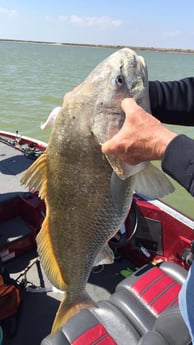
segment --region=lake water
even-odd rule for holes
[[[55,107],[61,105],[64,94],[83,80],[95,66],[114,51],[114,48],[104,48],[32,44],[0,41],[0,104],[1,130],[16,132],[17,129],[21,134],[33,137],[47,142],[49,135],[49,130],[41,131],[40,124],[45,121],[51,110]],[[149,80],[173,80],[189,76],[193,76],[194,66],[194,54],[186,53],[143,51],[139,52],[144,58],[148,64]],[[194,201],[192,197],[178,185],[173,182],[175,186],[176,190],[173,194],[163,199],[168,203],[179,209],[190,216],[194,217]],[[178,133],[184,133],[194,138],[194,127],[169,126]]]

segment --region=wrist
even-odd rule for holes
[[[171,131],[164,127],[164,129],[160,134],[160,140],[156,139],[157,141],[157,145],[156,150],[157,160],[161,160],[163,157],[167,148],[167,147],[172,140],[177,136],[177,134]]]

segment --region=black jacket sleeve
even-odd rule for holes
[[[184,135],[178,135],[168,145],[162,160],[162,167],[163,171],[173,178],[178,182],[194,197],[194,141],[188,137]]]
[[[169,124],[184,125],[194,125],[194,76],[189,78],[185,78],[178,81],[161,82],[159,81],[149,81],[149,90],[151,107],[151,111],[154,116],[158,118],[161,122]]]

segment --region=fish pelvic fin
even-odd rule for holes
[[[158,168],[151,163],[148,163],[140,172],[135,175],[135,184],[134,188],[135,192],[139,193],[151,198],[161,198],[173,192],[174,188],[172,184],[164,173]]]
[[[114,263],[114,254],[112,250],[109,246],[107,242],[102,248],[98,254],[97,255],[94,262],[93,266],[97,266],[106,264],[110,264]]]
[[[67,299],[68,299],[65,295],[65,297],[61,302],[61,303],[55,317],[52,327],[51,333],[52,335],[54,334],[66,324],[66,322],[81,310],[85,308],[93,307],[96,306],[95,303],[85,291],[79,298],[78,300],[73,303],[68,303]]]
[[[21,179],[21,183],[26,185],[30,189],[34,189],[39,191],[39,195],[42,199],[46,199],[47,185],[47,156],[45,151],[27,170],[24,174]]]

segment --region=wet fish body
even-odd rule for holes
[[[30,167],[21,181],[29,186],[38,189],[41,197],[46,201],[46,217],[37,238],[38,250],[42,264],[49,279],[56,288],[65,291],[65,297],[60,306],[53,325],[52,333],[63,326],[65,322],[81,308],[93,303],[85,291],[86,284],[95,261],[112,262],[111,251],[107,245],[108,241],[122,225],[130,209],[134,190],[138,185],[138,191],[154,196],[162,196],[172,191],[172,187],[164,175],[149,163],[139,168],[140,172],[133,172],[133,167],[127,167],[113,157],[104,157],[101,151],[101,144],[118,132],[124,121],[124,116],[120,104],[122,99],[130,96],[135,98],[139,104],[149,111],[149,100],[147,82],[147,70],[143,59],[130,49],[124,48],[114,53],[98,66],[86,79],[78,89],[58,111],[45,153]]]

